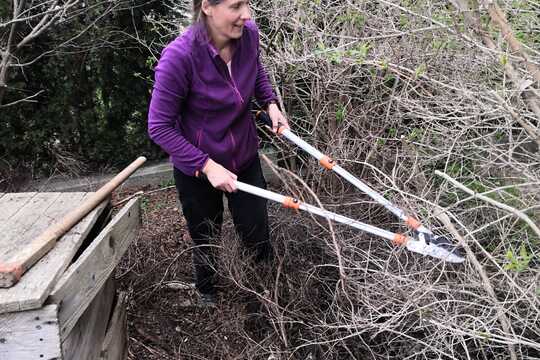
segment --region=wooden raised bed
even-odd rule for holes
[[[49,359],[124,359],[126,352],[126,339],[125,294],[117,294],[114,279],[114,270],[131,241],[136,238],[140,225],[139,200],[133,198],[110,221],[108,201],[101,204],[58,241],[55,247],[22,276],[20,281],[13,287],[0,290],[0,360]],[[80,204],[91,193],[16,193],[12,194],[0,194],[0,261],[29,244],[41,231]]]

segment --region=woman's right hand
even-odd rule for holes
[[[215,162],[211,159],[208,159],[207,163],[202,170],[213,187],[226,192],[235,192],[236,188],[235,181],[237,180],[237,176],[219,164]]]

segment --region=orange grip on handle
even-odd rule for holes
[[[402,246],[406,244],[407,242],[407,238],[405,235],[401,234],[395,234],[395,236],[393,240],[393,243],[398,246]]]
[[[319,160],[320,164],[328,170],[332,170],[332,168],[336,165],[335,161],[331,158],[327,156],[325,156]]]
[[[409,216],[405,221],[405,222],[411,229],[416,230],[423,225],[420,222],[414,218]]]
[[[277,131],[278,134],[280,135],[284,134],[283,133],[287,128],[287,127],[283,125],[279,125]]]
[[[299,210],[300,205],[300,201],[298,199],[289,197],[286,197],[283,202],[283,207],[285,208],[289,208],[297,210]]]

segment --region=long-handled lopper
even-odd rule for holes
[[[238,190],[242,191],[280,203],[286,208],[305,211],[328,219],[337,222],[351,226],[358,229],[381,237],[391,241],[396,245],[404,246],[409,250],[424,255],[430,256],[454,263],[460,263],[464,261],[462,257],[444,248],[431,243],[427,243],[424,241],[411,238],[404,235],[395,233],[367,224],[346,217],[320,208],[306,203],[301,202],[297,199],[263,189],[238,181],[234,182]]]
[[[337,164],[334,160],[319,151],[296,135],[290,130],[284,126],[280,126],[277,132],[307,152],[318,160],[322,166],[335,172],[390,211],[411,228],[414,232],[414,240],[405,240],[408,249],[415,252],[434,257],[444,259],[451,262],[463,262],[464,258],[458,254],[457,249],[448,239],[442,236],[437,236],[413,217],[408,215],[401,209],[396,206],[370,187]],[[263,111],[259,111],[256,116],[259,121],[271,128],[273,123],[267,113]],[[380,232],[374,234],[396,241],[391,233],[381,229],[376,229]],[[381,235],[380,231],[383,231],[391,237]],[[362,226],[373,228],[371,225],[362,224]],[[331,218],[337,222],[344,222],[335,218]],[[358,228],[358,227],[349,222],[346,223]],[[357,222],[353,220],[345,218],[349,221]],[[368,231],[366,227],[360,229]],[[247,191],[242,189],[243,185],[241,185],[240,190]],[[325,211],[319,208],[319,211]],[[309,208],[313,208],[310,204]],[[304,209],[311,212],[314,211]],[[317,215],[326,216],[321,214]]]

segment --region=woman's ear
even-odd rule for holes
[[[212,15],[212,7],[209,3],[208,0],[202,0],[201,9],[202,12],[208,17]]]

